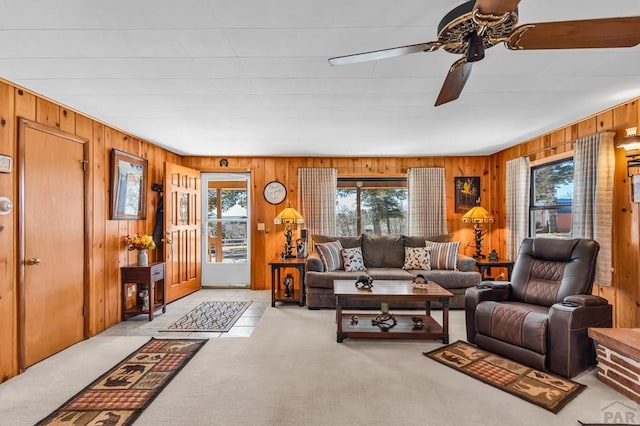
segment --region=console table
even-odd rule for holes
[[[305,270],[305,264],[306,258],[283,258],[278,256],[272,259],[269,263],[271,267],[271,306],[274,307],[276,302],[283,302],[287,303],[296,302],[301,306],[304,306],[305,302],[304,280]],[[281,269],[294,268],[298,270],[298,281],[299,287],[293,291],[293,295],[289,297],[285,296],[284,289],[281,289],[282,276]]]
[[[122,294],[121,299],[122,321],[126,320],[128,317],[138,315],[142,313],[148,314],[149,321],[153,320],[154,311],[162,307],[162,313],[166,313],[166,296],[165,273],[165,262],[153,262],[146,266],[133,265],[121,267],[121,288]],[[134,307],[127,309],[127,284],[134,284],[137,303]],[[149,305],[149,309],[144,309],[143,302],[139,296],[140,291],[145,289],[148,291]]]

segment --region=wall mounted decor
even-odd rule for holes
[[[455,199],[455,213],[465,213],[472,208],[480,205],[480,177],[454,177]]]
[[[112,220],[134,220],[146,218],[147,182],[147,171],[148,163],[146,159],[118,150],[112,148],[111,157],[111,196],[110,211]]]

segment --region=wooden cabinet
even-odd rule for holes
[[[128,317],[138,315],[144,313],[148,314],[149,321],[153,320],[154,311],[162,307],[162,313],[166,312],[165,262],[153,262],[147,266],[129,265],[131,266],[121,267],[121,289],[122,293],[121,297],[122,321],[126,320]],[[127,300],[132,288],[134,289],[137,303],[132,307],[127,308]],[[148,300],[145,307],[145,293]]]

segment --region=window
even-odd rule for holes
[[[571,238],[573,184],[574,168],[573,159],[571,158],[537,166],[531,168],[530,223],[530,236],[535,237],[552,237]]]
[[[408,196],[405,178],[338,178],[338,183],[336,213],[336,230],[338,236],[355,236],[365,233],[373,235],[402,234],[406,232],[408,209]]]

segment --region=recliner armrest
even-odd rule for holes
[[[554,343],[549,346],[548,359],[549,370],[569,378],[574,376],[595,363],[595,353],[592,340],[588,336],[588,328],[592,327],[603,328],[612,328],[612,306],[604,299],[598,296],[586,295],[572,295],[564,298],[563,302],[556,303],[549,308],[548,325],[548,341]]]
[[[510,282],[500,281],[484,281],[477,285],[477,288],[482,289],[490,288],[495,289],[506,289],[510,290],[511,286]]]
[[[565,303],[574,303],[578,305],[587,306],[605,305],[608,304],[608,300],[598,296],[590,295],[571,295],[564,298],[563,301]]]
[[[484,281],[479,285],[475,287],[470,287],[465,290],[465,317],[467,336],[467,341],[471,343],[475,343],[476,328],[475,319],[475,313],[477,305],[481,302],[486,301],[504,301],[509,299],[511,294],[511,285],[507,282]]]

